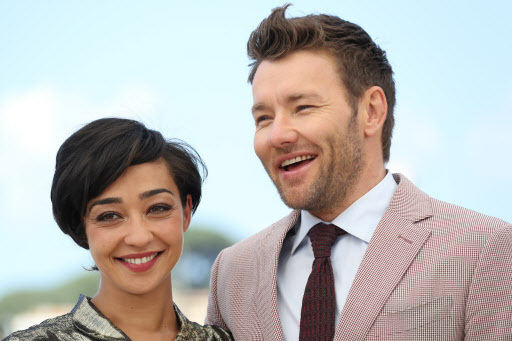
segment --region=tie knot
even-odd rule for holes
[[[338,236],[343,234],[346,232],[341,229],[335,225],[330,224],[319,223],[312,227],[309,233],[315,259],[319,258],[330,257],[331,253],[331,248]]]

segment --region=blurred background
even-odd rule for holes
[[[204,185],[204,198],[185,236],[186,248],[173,277],[178,305],[191,319],[201,322],[204,318],[210,265],[220,249],[257,232],[288,213],[254,153],[252,144],[254,127],[250,110],[252,102],[246,46],[247,37],[280,1],[150,1],[37,1],[0,1],[0,251],[5,263],[0,276],[0,335],[39,322],[44,315],[67,313],[81,293],[93,296],[97,287],[97,275],[83,270],[93,264],[89,254],[61,232],[53,220],[49,196],[56,152],[63,141],[84,124],[100,117],[112,116],[134,118],[170,137],[181,138],[195,147],[208,165],[209,176]],[[508,196],[512,186],[512,114],[512,38],[511,3],[504,1],[364,1],[301,1],[293,3],[287,15],[297,16],[313,13],[330,13],[361,25],[387,53],[395,74],[397,89],[396,125],[388,169],[406,175],[431,196],[510,221],[512,217]]]

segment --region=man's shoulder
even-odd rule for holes
[[[433,210],[433,221],[443,223],[440,225],[455,225],[462,226],[469,232],[473,232],[492,233],[502,229],[508,229],[512,228],[511,224],[501,219],[478,212],[464,207],[437,199],[431,197],[431,201]]]
[[[395,174],[395,180],[398,180],[398,187],[390,206],[393,210],[400,211],[401,215],[413,221],[420,218],[427,225],[433,229],[451,229],[453,228],[462,229],[466,232],[470,232],[487,234],[496,232],[498,230],[511,228],[511,224],[498,218],[494,217],[454,204],[443,201],[432,197],[419,189],[409,180],[404,176],[400,174]]]
[[[76,331],[73,325],[71,312],[63,315],[48,319],[37,325],[32,326],[28,329],[17,331],[9,335],[4,341],[33,340],[74,340],[74,335]]]
[[[289,215],[275,222],[257,233],[238,242],[230,247],[223,250],[223,255],[237,254],[235,255],[246,254],[253,254],[254,250],[259,248],[263,245],[268,245],[268,243],[277,243],[297,221],[297,220],[300,215],[300,211],[292,211]]]

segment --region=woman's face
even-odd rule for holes
[[[84,223],[91,254],[101,274],[101,282],[100,291],[105,290],[109,292],[119,290],[134,294],[143,294],[164,286],[170,286],[171,280],[170,273],[180,257],[183,245],[183,235],[190,223],[192,201],[188,194],[185,208],[181,203],[179,191],[164,160],[160,159],[155,162],[146,163],[129,167],[121,176],[96,198],[89,201]]]

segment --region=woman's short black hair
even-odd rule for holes
[[[54,218],[63,232],[71,236],[76,243],[85,249],[89,248],[85,231],[83,219],[86,213],[87,202],[98,196],[124,172],[130,166],[156,161],[159,157],[164,159],[179,190],[181,202],[185,207],[187,195],[192,195],[192,213],[196,210],[201,198],[201,189],[202,183],[207,174],[206,166],[196,151],[183,141],[175,139],[166,140],[160,132],[146,128],[142,123],[134,120],[115,118],[102,118],[94,121],[84,126],[69,137],[61,146],[56,157],[56,167],[51,190],[51,196]]]

